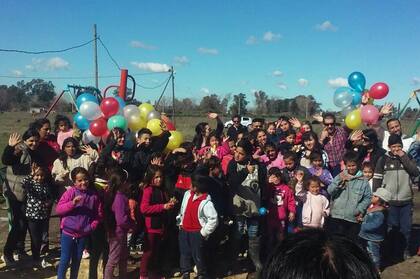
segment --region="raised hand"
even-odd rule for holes
[[[363,138],[363,134],[362,130],[356,130],[351,134],[350,139],[352,142],[361,141]]]
[[[294,128],[299,129],[301,127],[301,123],[297,118],[293,117],[289,119],[289,121]]]
[[[214,119],[218,118],[218,114],[216,113],[208,113],[207,117],[208,115],[208,118],[213,119]]]
[[[75,197],[74,197],[72,201],[74,206],[75,205],[76,205],[81,202],[82,198],[83,197],[79,195]]]
[[[163,166],[162,159],[158,157],[156,157],[152,159],[150,163],[151,165],[162,166]]]
[[[312,118],[321,123],[323,122],[323,118],[322,115],[318,114],[316,114],[312,116]]]
[[[89,155],[93,153],[94,151],[94,150],[91,146],[87,145],[82,145],[80,148],[80,150],[84,152]]]
[[[255,167],[253,164],[252,166],[250,161],[247,165],[248,174],[249,172],[250,174],[254,172],[255,171]]]
[[[160,123],[160,127],[163,132],[169,131],[168,130],[167,126],[165,122],[165,121],[161,121]]]
[[[393,112],[393,104],[391,103],[385,103],[380,110],[380,114],[383,115],[387,115]]]
[[[8,145],[12,147],[14,147],[22,141],[21,136],[17,133],[12,133],[9,138]]]

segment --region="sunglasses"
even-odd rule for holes
[[[333,123],[324,123],[324,126],[331,127],[335,126],[337,124]]]

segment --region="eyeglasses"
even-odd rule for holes
[[[240,123],[240,121],[239,120],[235,120],[235,121],[232,122],[234,123]]]
[[[335,123],[324,123],[324,126],[331,127],[335,126]]]

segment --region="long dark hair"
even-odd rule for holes
[[[112,235],[115,233],[116,225],[115,213],[112,210],[112,206],[116,195],[118,191],[125,193],[124,186],[127,180],[127,173],[121,168],[117,167],[111,169],[108,181],[108,188],[105,196],[104,203],[104,222],[107,232]]]
[[[65,151],[65,148],[68,143],[72,143],[76,150],[75,156],[76,155],[82,154],[81,153],[79,146],[79,143],[75,138],[71,137],[64,139],[62,146],[62,149],[59,154],[58,159],[62,162],[64,169],[67,169],[68,167],[67,162],[68,156]]]
[[[35,122],[30,123],[29,128],[32,129],[40,130],[41,129],[43,125],[48,124],[52,125],[51,124],[49,120],[50,119],[45,118],[41,118],[34,121]]]
[[[309,131],[304,133],[303,132],[301,140],[304,147],[304,142],[309,140],[312,138],[313,138],[315,142],[314,146],[314,150],[312,151],[317,151],[320,153],[322,153],[322,149],[323,150],[321,145],[319,142],[319,141],[318,137],[316,133],[312,131]],[[306,147],[305,148],[306,150]]]
[[[199,149],[201,146],[203,141],[203,137],[205,132],[205,127],[210,124],[206,123],[208,122],[201,122],[197,124],[195,128],[195,133],[196,133],[193,139],[194,146]]]
[[[68,127],[70,129],[72,128],[70,119],[66,116],[62,115],[57,115],[54,122],[54,132],[57,134],[59,131],[59,126],[60,122],[64,122]]]
[[[159,166],[155,165],[150,165],[147,170],[144,177],[143,181],[143,185],[146,186],[152,185],[150,184],[152,183],[154,176],[155,178],[156,173],[161,172],[163,175],[163,168]],[[162,185],[163,187],[163,182]]]

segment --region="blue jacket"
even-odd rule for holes
[[[350,222],[357,223],[356,216],[365,213],[370,203],[372,193],[367,180],[363,178],[363,177],[360,171],[359,173],[352,177],[349,181],[343,182],[339,174],[337,175],[329,186],[328,191],[331,197],[331,217],[338,219],[342,219]],[[347,171],[343,172],[347,175]]]
[[[367,213],[364,218],[359,235],[360,238],[370,241],[383,241],[385,236],[387,227],[385,215],[385,208],[381,206],[370,209]]]

